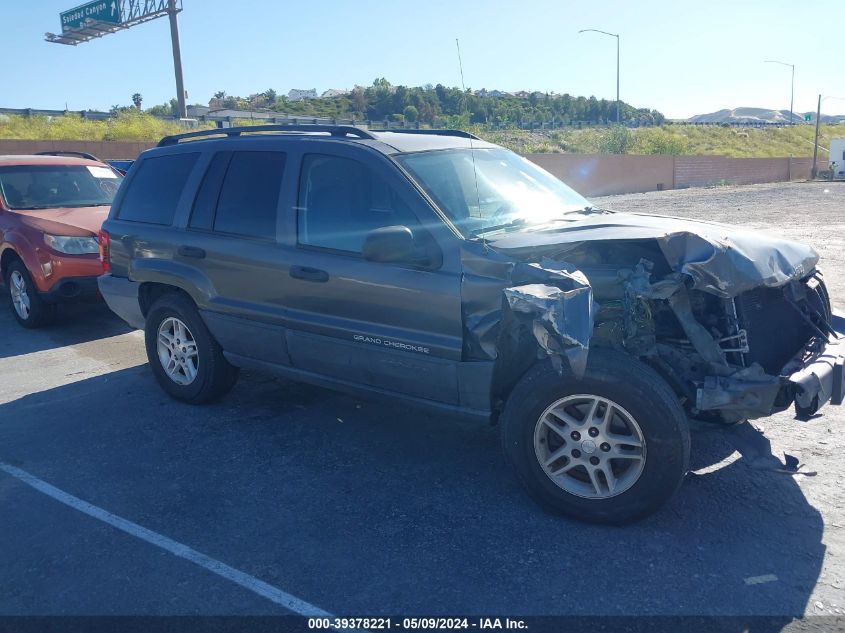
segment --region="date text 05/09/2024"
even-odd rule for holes
[[[316,630],[325,629],[341,630],[346,629],[383,630],[445,630],[449,629],[462,630],[523,630],[528,628],[524,620],[507,618],[486,618],[410,617],[401,619],[386,617],[330,617],[326,618],[308,618],[308,628]]]

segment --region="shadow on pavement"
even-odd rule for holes
[[[111,312],[103,302],[69,304],[59,306],[58,317],[55,323],[47,327],[30,330],[19,325],[12,315],[10,302],[4,286],[0,284],[0,348],[0,359],[77,344],[118,335],[132,331],[130,327]]]
[[[825,555],[822,517],[807,501],[792,476],[751,470],[741,461],[689,479],[666,509],[639,524],[618,528],[588,525],[544,514],[523,494],[501,459],[496,428],[468,427],[395,405],[371,404],[316,388],[247,374],[228,397],[213,406],[193,407],[170,401],[156,386],[147,367],[137,367],[28,396],[0,407],[0,459],[26,470],[72,494],[190,546],[332,612],[345,615],[414,614],[611,615],[780,615],[765,630],[777,630],[806,609]],[[717,432],[694,435],[694,469],[717,463],[734,451]],[[26,586],[32,569],[0,568],[0,585]],[[91,568],[91,585],[75,591],[97,591],[104,580]],[[44,603],[65,600],[73,613],[72,591],[69,596],[41,596]],[[162,614],[179,608],[161,604]],[[37,550],[29,564],[38,570]]]

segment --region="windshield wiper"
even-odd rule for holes
[[[519,217],[521,218],[516,218],[506,223],[491,226],[481,227],[470,232],[470,235],[474,237],[488,232],[505,229],[522,225],[526,223],[525,218]]]

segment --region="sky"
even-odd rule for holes
[[[820,0],[806,4],[776,0],[690,1],[684,0],[522,0],[341,1],[293,2],[266,0],[184,0],[179,19],[185,84],[189,103],[206,103],[216,91],[243,96],[272,88],[282,95],[292,88],[323,90],[368,85],[380,76],[397,85],[461,85],[455,42],[459,37],[466,88],[554,92],[614,99],[616,90],[616,39],[595,33],[578,34],[579,29],[594,28],[621,34],[621,99],[637,107],[656,108],[672,119],[743,106],[789,110],[791,68],[763,62],[771,59],[795,64],[795,112],[815,111],[818,94],[845,97],[844,46],[840,0]],[[44,42],[44,32],[61,33],[59,13],[77,5],[79,0],[2,0],[4,29],[0,50],[4,63],[0,107],[82,110],[130,104],[133,92],[143,94],[143,108],[166,102],[176,94],[168,21],[165,17],[74,47]],[[845,112],[845,100],[828,99],[821,109],[826,114]]]

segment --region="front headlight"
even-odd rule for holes
[[[44,236],[45,243],[52,249],[62,253],[75,255],[88,254],[99,254],[98,241],[93,237],[83,237],[57,236],[46,234]]]

